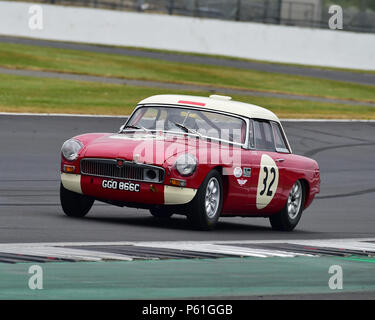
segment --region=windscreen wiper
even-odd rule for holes
[[[184,125],[179,123],[173,122],[175,125],[183,130],[187,133],[191,133],[196,134],[201,137],[203,136],[197,131],[191,128],[189,128],[185,126]]]
[[[142,126],[128,125],[127,125],[123,128],[122,132],[127,128],[135,129],[140,130],[142,130],[146,132],[151,131],[147,129]]]

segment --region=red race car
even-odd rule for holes
[[[293,154],[279,119],[271,111],[254,105],[232,101],[230,97],[214,95],[207,97],[172,95],[156,95],[141,101],[118,133],[96,133],[80,135],[66,141],[62,147],[60,196],[62,208],[67,216],[82,217],[87,214],[96,200],[119,206],[149,209],[152,215],[159,218],[168,218],[174,214],[184,214],[195,228],[206,230],[213,229],[221,216],[238,216],[269,217],[273,229],[289,231],[294,229],[300,220],[303,210],[309,206],[320,189],[320,174],[317,162],[311,159]]]

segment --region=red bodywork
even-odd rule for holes
[[[75,173],[80,175],[80,161],[84,158],[122,159],[132,162],[142,143],[149,152],[152,148],[153,157],[143,158],[144,154],[139,154],[140,161],[164,168],[165,174],[163,184],[140,182],[140,192],[127,192],[100,188],[104,178],[81,175],[81,188],[83,193],[100,200],[120,201],[125,203],[139,204],[139,208],[145,205],[159,205],[164,204],[164,185],[170,185],[170,178],[182,179],[186,181],[186,188],[198,189],[206,176],[212,169],[216,168],[223,174],[224,190],[224,198],[222,215],[263,216],[268,216],[279,211],[284,207],[293,184],[298,180],[302,180],[305,186],[306,196],[304,207],[308,208],[320,188],[320,177],[318,164],[312,159],[292,154],[251,150],[236,146],[198,138],[187,135],[159,133],[145,137],[145,133],[130,132],[121,134],[105,133],[86,134],[74,137],[84,145],[76,161],[67,161],[62,156],[61,171],[64,164],[75,166]],[[257,209],[256,203],[261,161],[262,155],[267,155],[273,159],[277,165],[279,172],[279,180],[275,194],[271,201],[265,208]],[[196,171],[189,177],[181,177],[173,165],[179,155],[187,151],[196,156],[198,163]],[[233,173],[233,166],[217,155],[224,155],[230,158],[235,156],[241,158],[241,168],[251,168],[251,176],[244,178],[246,183],[241,185]],[[281,158],[282,162],[277,162]]]

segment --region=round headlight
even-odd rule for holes
[[[193,174],[195,170],[197,165],[197,161],[195,157],[193,155],[189,154],[183,154],[178,157],[175,164],[176,168],[180,175],[184,176],[188,176]]]
[[[74,139],[70,139],[65,142],[64,143],[62,147],[61,151],[65,159],[69,161],[73,161],[77,159],[79,151],[82,149],[82,144],[78,141]]]

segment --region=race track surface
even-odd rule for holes
[[[224,240],[260,240],[362,238],[370,238],[375,236],[375,217],[374,213],[375,175],[374,165],[375,153],[375,122],[285,122],[284,127],[295,153],[309,156],[317,160],[321,168],[322,183],[321,193],[304,215],[296,230],[292,233],[272,232],[267,219],[235,218],[223,218],[214,232],[203,232],[191,230],[184,217],[177,216],[166,222],[161,222],[151,217],[148,211],[125,208],[118,208],[100,203],[96,203],[86,219],[72,219],[65,216],[59,205],[59,161],[61,144],[67,139],[78,134],[88,132],[115,132],[125,121],[121,118],[21,116],[0,115],[0,243],[105,241]]]

